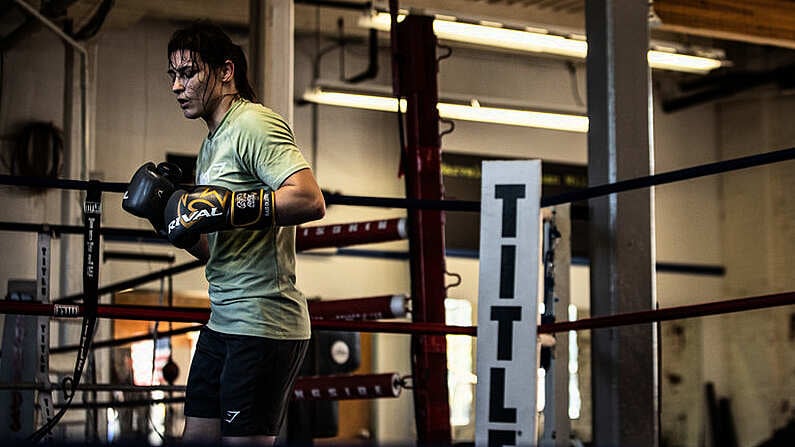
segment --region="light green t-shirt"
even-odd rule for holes
[[[218,332],[281,339],[308,339],[310,335],[310,323],[306,300],[295,284],[295,227],[274,227],[267,230],[232,229],[208,234],[210,256],[205,272],[209,285],[211,312],[208,327]],[[196,184],[222,186],[235,192],[260,188],[275,190],[292,174],[309,166],[296,145],[290,128],[279,115],[262,105],[239,99],[234,102],[216,131],[204,140],[197,159]]]

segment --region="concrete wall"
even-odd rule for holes
[[[792,273],[792,254],[795,249],[795,236],[793,224],[795,205],[792,195],[795,179],[792,173],[795,163],[791,161],[722,175],[722,186],[726,200],[723,220],[726,273],[725,290],[726,297],[741,297],[791,291],[795,288],[795,277]],[[795,418],[795,345],[793,337],[793,322],[795,306],[789,306],[728,315],[722,318],[720,329],[725,340],[723,380],[716,389],[718,393],[730,398],[740,445],[756,445]],[[761,91],[756,97],[725,102],[718,108],[720,149],[723,159],[749,155],[761,150],[783,149],[795,145],[795,131],[787,119],[795,110],[795,98]]]
[[[748,196],[740,205],[723,201],[733,184],[724,176],[659,187],[656,191],[657,256],[659,261],[728,266],[725,288],[723,278],[665,273],[657,274],[658,296],[662,307],[793,288],[785,265],[793,237],[778,238],[777,232],[791,230],[792,201],[785,166],[756,171],[750,184],[735,185]],[[95,40],[96,93],[93,171],[107,181],[126,181],[142,162],[163,160],[166,153],[195,154],[206,131],[202,122],[184,120],[167,85],[165,46],[173,24],[150,21],[122,30],[106,30]],[[718,382],[720,391],[758,413],[770,414],[770,422],[758,422],[763,418],[739,417],[735,419],[744,446],[767,436],[780,418],[773,409],[793,379],[782,372],[794,356],[780,355],[787,343],[769,344],[762,360],[779,362],[774,370],[761,377],[747,373],[750,360],[742,356],[751,351],[725,335],[740,336],[732,319],[694,319],[678,326],[662,326],[663,431],[679,445],[696,445],[704,423],[701,392],[704,381]],[[311,106],[297,106],[295,112],[295,134],[323,189],[354,195],[403,197],[403,181],[398,176],[399,155],[396,120],[392,114],[327,107],[318,107],[317,147],[312,147]],[[660,172],[769,149],[787,138],[790,127],[775,124],[789,103],[768,100],[727,105],[716,111],[714,106],[701,106],[673,114],[655,113],[655,165]],[[575,95],[585,98],[583,66],[579,65],[574,81],[562,61],[456,48],[452,57],[440,63],[440,93],[505,99],[537,106],[583,109]],[[29,71],[5,69],[0,126],[6,135],[16,123],[29,119],[61,120],[62,44],[42,31],[6,54],[6,67],[24,67]],[[307,295],[329,299],[409,292],[408,262],[306,254],[299,256],[298,283]],[[454,133],[443,138],[443,151],[540,159],[585,164],[587,152],[585,135],[505,126],[458,122]],[[16,188],[2,187],[4,221],[61,223],[62,198],[56,191],[35,196]],[[415,439],[410,391],[399,399],[374,403],[376,436],[379,441],[401,443]],[[34,277],[34,237],[17,233],[0,233],[4,253],[15,253],[0,260],[0,289],[5,290],[7,278]],[[377,336],[374,341],[376,366],[381,371],[410,372],[407,336]],[[404,210],[331,206],[324,224],[401,216]],[[476,302],[478,261],[451,257],[446,268],[462,275],[463,283],[449,294]],[[314,38],[299,37],[296,46],[296,97],[311,84]],[[160,264],[110,262],[102,264],[101,283],[106,284],[163,268]],[[121,212],[119,194],[106,194],[103,225],[130,228],[148,228],[148,223]],[[588,347],[581,349],[581,374],[584,409],[582,419],[574,423],[577,434],[589,440]],[[587,267],[577,267],[572,277],[572,300],[587,316]],[[203,294],[207,285],[200,270],[175,276],[175,288],[184,293]],[[167,245],[109,243],[103,248],[176,254],[178,264],[191,258]],[[352,45],[346,55],[348,76],[366,66],[365,48]],[[337,79],[337,52],[331,52],[321,64],[321,79]],[[382,51],[380,75],[369,83],[388,87],[390,67],[386,51]],[[760,121],[750,136],[740,131],[737,122],[748,123],[749,115]],[[407,250],[405,241],[366,247],[376,250]],[[778,267],[766,265],[768,249],[777,254]],[[770,325],[769,338],[778,337],[782,327]],[[666,374],[685,378],[677,384],[666,382]],[[784,321],[787,313],[780,310],[769,312]],[[738,324],[751,330],[743,313]],[[760,236],[760,211],[766,218]],[[68,268],[79,272],[79,263],[69,263]],[[763,380],[772,386],[749,386]],[[767,110],[762,120],[754,109]],[[687,346],[681,346],[682,333],[686,333]],[[759,138],[775,134],[779,140]],[[764,316],[757,323],[768,328]]]

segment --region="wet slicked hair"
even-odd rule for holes
[[[234,78],[238,93],[242,98],[252,101],[256,101],[256,95],[247,75],[248,66],[245,55],[241,47],[233,43],[227,34],[218,26],[208,21],[197,21],[187,27],[174,32],[168,44],[168,52],[167,57],[176,52],[186,50],[197,56],[212,69],[222,68],[226,60],[230,60],[235,66]]]

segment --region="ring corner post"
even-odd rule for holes
[[[541,293],[541,221],[540,208],[541,186],[541,162],[537,160],[484,162],[482,170],[478,315],[475,444],[480,446],[538,445],[537,378],[539,349],[537,340],[539,319],[538,303]]]
[[[438,98],[436,44],[432,17],[409,15],[397,27],[392,44],[395,54],[396,94],[407,102],[405,121],[406,136],[404,149],[406,194],[409,199],[442,200],[441,155],[437,108]],[[444,301],[445,297],[444,276],[445,269],[444,216],[441,210],[409,209],[408,216],[411,283],[412,317],[413,322],[445,323]],[[450,445],[452,441],[447,379],[447,348],[445,335],[412,335],[412,374],[414,381],[414,404],[418,445]]]

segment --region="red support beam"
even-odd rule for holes
[[[395,82],[398,96],[406,99],[404,163],[402,167],[405,174],[406,196],[410,199],[442,200],[443,196],[441,169],[441,145],[439,131],[436,43],[432,17],[410,15],[397,26],[397,41],[392,41],[395,66],[399,79]],[[444,301],[445,297],[444,218],[440,210],[409,209],[408,214],[412,309],[413,322],[443,324],[445,320]],[[419,444],[447,445],[451,444],[450,412],[448,400],[446,341],[444,335],[412,335],[412,369],[415,416]]]

